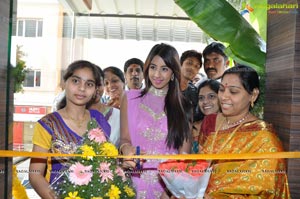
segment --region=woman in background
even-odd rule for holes
[[[218,97],[218,92],[220,84],[220,82],[211,79],[207,79],[202,82],[198,87],[198,103],[197,112],[201,112],[202,118],[198,121],[193,123],[193,150],[192,148],[193,153],[198,153],[199,149],[198,145],[199,135],[201,124],[204,117],[205,116],[215,113],[217,113],[220,111],[220,107]]]
[[[104,74],[104,85],[105,93],[109,96],[108,101],[104,102],[109,106],[113,106],[112,107],[120,109],[120,100],[124,92],[125,88],[125,78],[123,72],[118,68],[113,66],[109,66],[111,67],[108,67],[103,70]]]
[[[120,110],[116,108],[109,106],[108,106],[101,102],[101,98],[104,92],[104,83],[103,78],[104,80],[104,74],[102,70],[99,66],[96,66],[99,71],[101,78],[100,84],[99,84],[97,89],[95,98],[94,102],[90,107],[90,109],[94,109],[97,110],[102,113],[110,125],[111,127],[111,133],[109,138],[110,142],[111,142],[118,147],[119,146],[120,134]]]

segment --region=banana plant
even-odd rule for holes
[[[252,26],[256,29],[262,38],[266,41],[267,31],[267,0],[249,0],[248,2],[250,6],[251,8],[252,6],[253,11],[250,15],[250,22]]]
[[[263,72],[264,70],[266,58],[266,43],[255,30],[238,11],[234,8],[225,0],[174,0],[177,5],[182,8],[189,17],[193,21],[207,34],[212,38],[223,43],[227,46],[225,53],[237,62],[251,66],[259,72]]]

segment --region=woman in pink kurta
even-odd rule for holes
[[[167,126],[167,118],[164,109],[164,103],[165,95],[160,96],[155,94],[153,86],[151,87],[148,93],[141,98],[136,98],[142,93],[138,90],[132,90],[127,93],[128,109],[128,126],[131,137],[131,144],[134,146],[140,146],[142,151],[143,151],[147,154],[175,154],[179,151],[173,148],[169,149],[165,143],[168,131]],[[149,198],[149,191],[147,196],[147,190],[153,192],[150,194],[154,194],[155,198],[159,198],[163,190],[163,182],[158,177],[156,169],[160,161],[158,160],[147,160],[143,165],[143,173],[132,173],[132,179],[139,189],[139,198]]]
[[[166,44],[157,44],[151,50],[144,65],[144,75],[146,86],[144,90],[130,90],[123,97],[121,105],[121,139],[120,152],[125,155],[131,155],[136,154],[136,146],[140,146],[141,152],[149,155],[162,154],[166,154],[189,153],[191,148],[191,120],[192,110],[190,104],[182,95],[179,87],[180,77],[180,70],[179,57],[175,48]],[[132,177],[137,193],[137,198],[142,199],[169,198],[165,186],[159,176],[157,169],[160,160],[145,160],[142,165],[142,168],[136,172],[132,172]],[[136,163],[131,159],[125,159],[123,165],[128,168],[136,168]]]

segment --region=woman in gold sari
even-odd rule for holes
[[[256,71],[249,67],[240,65],[228,69],[223,75],[218,95],[222,111],[222,113],[214,114],[207,116],[203,121],[201,128],[201,136],[199,140],[202,149],[202,153],[218,154],[239,153],[253,153],[276,152],[283,151],[281,143],[271,125],[257,118],[249,112],[254,105],[259,95],[259,79]],[[237,160],[220,160],[212,162],[213,171],[206,192],[207,198],[221,199],[228,198],[242,199],[243,198],[275,198],[277,199],[290,198],[284,159],[267,159]]]

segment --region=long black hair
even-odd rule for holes
[[[87,68],[91,70],[94,76],[95,81],[95,85],[98,86],[101,82],[101,76],[99,70],[96,65],[88,61],[84,60],[79,60],[75,61],[69,65],[63,77],[64,82],[66,82],[68,78],[72,76],[76,70],[80,69]],[[64,98],[59,102],[57,106],[57,110],[64,108],[66,105],[66,96],[64,96]],[[90,102],[87,104],[87,108],[93,103],[91,102]],[[93,100],[95,99],[91,99],[91,101]]]
[[[192,113],[192,108],[188,100],[182,95],[179,84],[181,76],[180,71],[180,67],[179,56],[177,50],[173,46],[166,44],[162,43],[154,46],[149,53],[144,65],[145,88],[142,92],[142,96],[146,94],[149,90],[152,84],[149,78],[149,67],[152,61],[155,56],[160,56],[164,61],[167,67],[171,69],[174,75],[174,79],[169,81],[169,88],[165,100],[165,104],[164,108],[167,116],[168,132],[166,140],[167,147],[172,148],[179,149],[183,145],[184,141],[188,141],[191,139]]]

